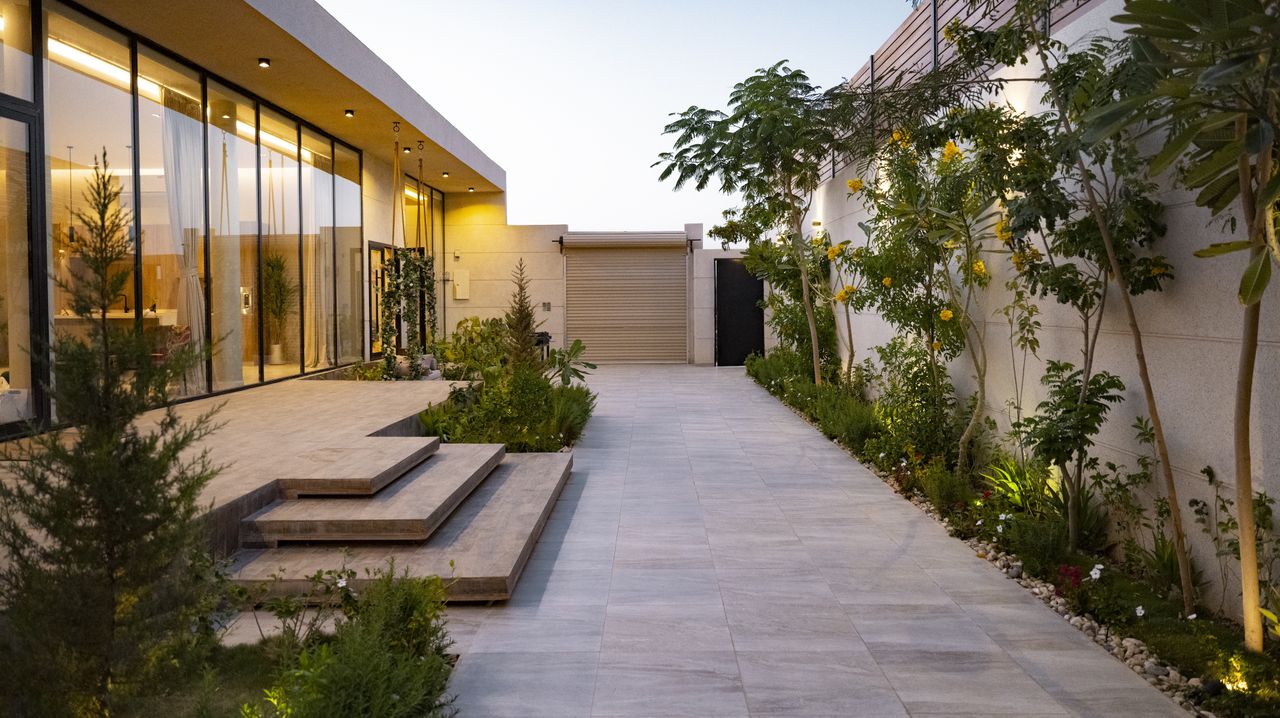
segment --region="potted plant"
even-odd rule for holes
[[[289,280],[284,255],[274,252],[268,252],[264,258],[262,274],[262,301],[269,352],[267,363],[275,365],[287,363],[282,343],[286,320],[297,296],[297,286]]]

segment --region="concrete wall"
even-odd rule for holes
[[[1213,548],[1188,515],[1186,501],[1212,497],[1199,470],[1212,464],[1233,496],[1232,414],[1242,312],[1234,296],[1245,261],[1244,253],[1213,259],[1196,259],[1192,253],[1212,242],[1232,240],[1231,231],[1194,204],[1194,195],[1178,190],[1166,176],[1159,197],[1166,206],[1167,234],[1156,247],[1174,264],[1176,278],[1164,292],[1137,298],[1135,303],[1183,506],[1186,532],[1194,547],[1195,561],[1207,580],[1219,575]],[[1254,488],[1280,498],[1280,320],[1275,312],[1280,299],[1280,282],[1275,282],[1264,297],[1261,339],[1253,398]],[[1096,456],[1136,467],[1138,446],[1131,427],[1136,417],[1148,415],[1134,358],[1131,335],[1120,303],[1112,300],[1106,307],[1097,358],[1098,368],[1118,374],[1126,383],[1125,399],[1097,438]],[[1014,397],[1014,365],[1009,352],[1009,330],[998,310],[1010,301],[1004,285],[1012,270],[1006,255],[992,254],[986,258],[994,278],[983,301],[989,358],[987,411],[1008,429],[1007,401]],[[1039,357],[1031,357],[1023,404],[1030,412],[1045,396],[1038,381],[1049,358],[1080,362],[1080,329],[1073,313],[1050,298],[1037,301],[1042,312]],[[857,223],[868,218],[858,199],[848,200],[845,181],[857,175],[849,168],[821,187],[813,204],[812,219],[820,220],[834,242],[852,240],[856,247],[867,240]],[[1107,0],[1058,33],[1058,38],[1070,44],[1100,32],[1119,36],[1109,18],[1122,10],[1122,0]],[[856,315],[853,324],[857,360],[873,355],[870,348],[891,339],[894,331],[876,315]],[[1036,112],[1041,91],[1027,83],[1013,83],[1003,99],[1018,108]],[[974,384],[972,368],[960,360],[951,369],[958,391],[970,392]],[[1230,586],[1231,595],[1238,595],[1238,586]]]
[[[439,257],[438,269],[447,279],[442,295],[441,328],[450,333],[460,320],[473,316],[484,318],[501,316],[505,312],[514,286],[511,276],[519,260],[524,259],[534,308],[543,330],[552,333],[552,346],[563,347],[565,318],[564,259],[556,240],[568,230],[566,225],[507,225],[504,194],[447,194],[445,201],[445,232],[444,245]],[[456,283],[464,277],[469,291],[469,299],[455,299]]]

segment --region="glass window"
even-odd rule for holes
[[[0,214],[0,424],[34,418],[31,365],[28,349],[31,345],[30,332],[28,257],[30,238],[29,212],[30,202],[29,142],[28,125],[0,117],[0,206],[3,210]]]
[[[33,100],[33,73],[31,53],[31,39],[32,35],[29,0],[0,0],[0,93],[11,95],[29,101]]]
[[[44,111],[49,171],[49,269],[56,281],[50,285],[54,330],[57,335],[87,337],[87,325],[73,314],[66,286],[84,271],[83,263],[73,250],[73,239],[84,229],[76,214],[85,209],[85,190],[95,164],[106,160],[110,174],[121,188],[119,207],[131,216],[135,208],[132,160],[131,64],[128,47],[122,38],[66,9],[47,11],[48,31]],[[132,324],[138,300],[132,279],[108,314],[109,321]],[[129,271],[132,267],[132,260],[126,260],[112,271]]]
[[[203,255],[205,218],[203,174],[204,136],[200,78],[198,74],[162,58],[146,48],[138,48],[139,203],[142,232],[141,306],[144,331],[157,357],[188,347],[204,349],[206,327]],[[193,368],[173,387],[175,396],[188,396],[207,392],[206,366],[203,361]]]
[[[213,384],[215,390],[229,389],[260,381],[257,282],[258,244],[258,186],[255,109],[253,102],[211,81],[208,85],[208,139],[210,251],[210,318],[214,343],[213,356]]]
[[[359,154],[341,145],[335,145],[335,216],[334,237],[336,253],[336,297],[338,360],[341,364],[362,360],[363,296],[362,268],[364,264],[362,249],[362,205]]]
[[[328,138],[304,128],[302,135],[302,228],[303,233],[302,282],[304,293],[303,311],[304,365],[308,371],[335,366],[336,343],[334,317],[334,162],[332,144]]]
[[[261,237],[262,307],[267,353],[264,371],[268,379],[292,375],[300,371],[301,327],[299,323],[300,295],[300,221],[300,207],[298,126],[293,122],[264,108],[260,112],[259,147],[261,210],[259,221]]]

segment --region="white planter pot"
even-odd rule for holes
[[[286,360],[282,344],[277,343],[275,344],[271,344],[269,348],[268,364],[275,365],[285,364]]]

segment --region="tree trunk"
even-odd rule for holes
[[[1251,404],[1254,372],[1258,341],[1261,301],[1246,307],[1243,327],[1238,369],[1234,416],[1234,445],[1236,496],[1245,649],[1260,653],[1263,649],[1263,630],[1260,610],[1260,591],[1256,547],[1256,529],[1253,512],[1252,466],[1250,441],[1251,427]],[[1266,250],[1258,245],[1249,256],[1255,257]]]
[[[803,238],[801,218],[797,213],[793,220],[793,228],[795,233],[794,246],[798,249],[796,259],[801,281],[802,299],[809,331],[811,354],[815,385],[822,386],[822,379],[819,340],[808,272],[808,266],[803,249]]]
[[[1184,615],[1189,615],[1195,611],[1195,587],[1187,551],[1178,495],[1159,411],[1146,360],[1142,335],[1133,306],[1127,281],[1121,271],[1111,233],[1091,180],[1082,150],[1076,147],[1076,166],[1080,170],[1088,207],[1098,226],[1106,251],[1112,277],[1119,287],[1134,347],[1135,356],[1156,444],[1157,453],[1171,511],[1170,520],[1174,535],[1175,552],[1178,564]],[[1066,102],[1054,91],[1053,96],[1062,129],[1069,134],[1074,131],[1066,112]],[[1043,71],[1047,77],[1050,68],[1043,44],[1037,43],[1037,50]]]

